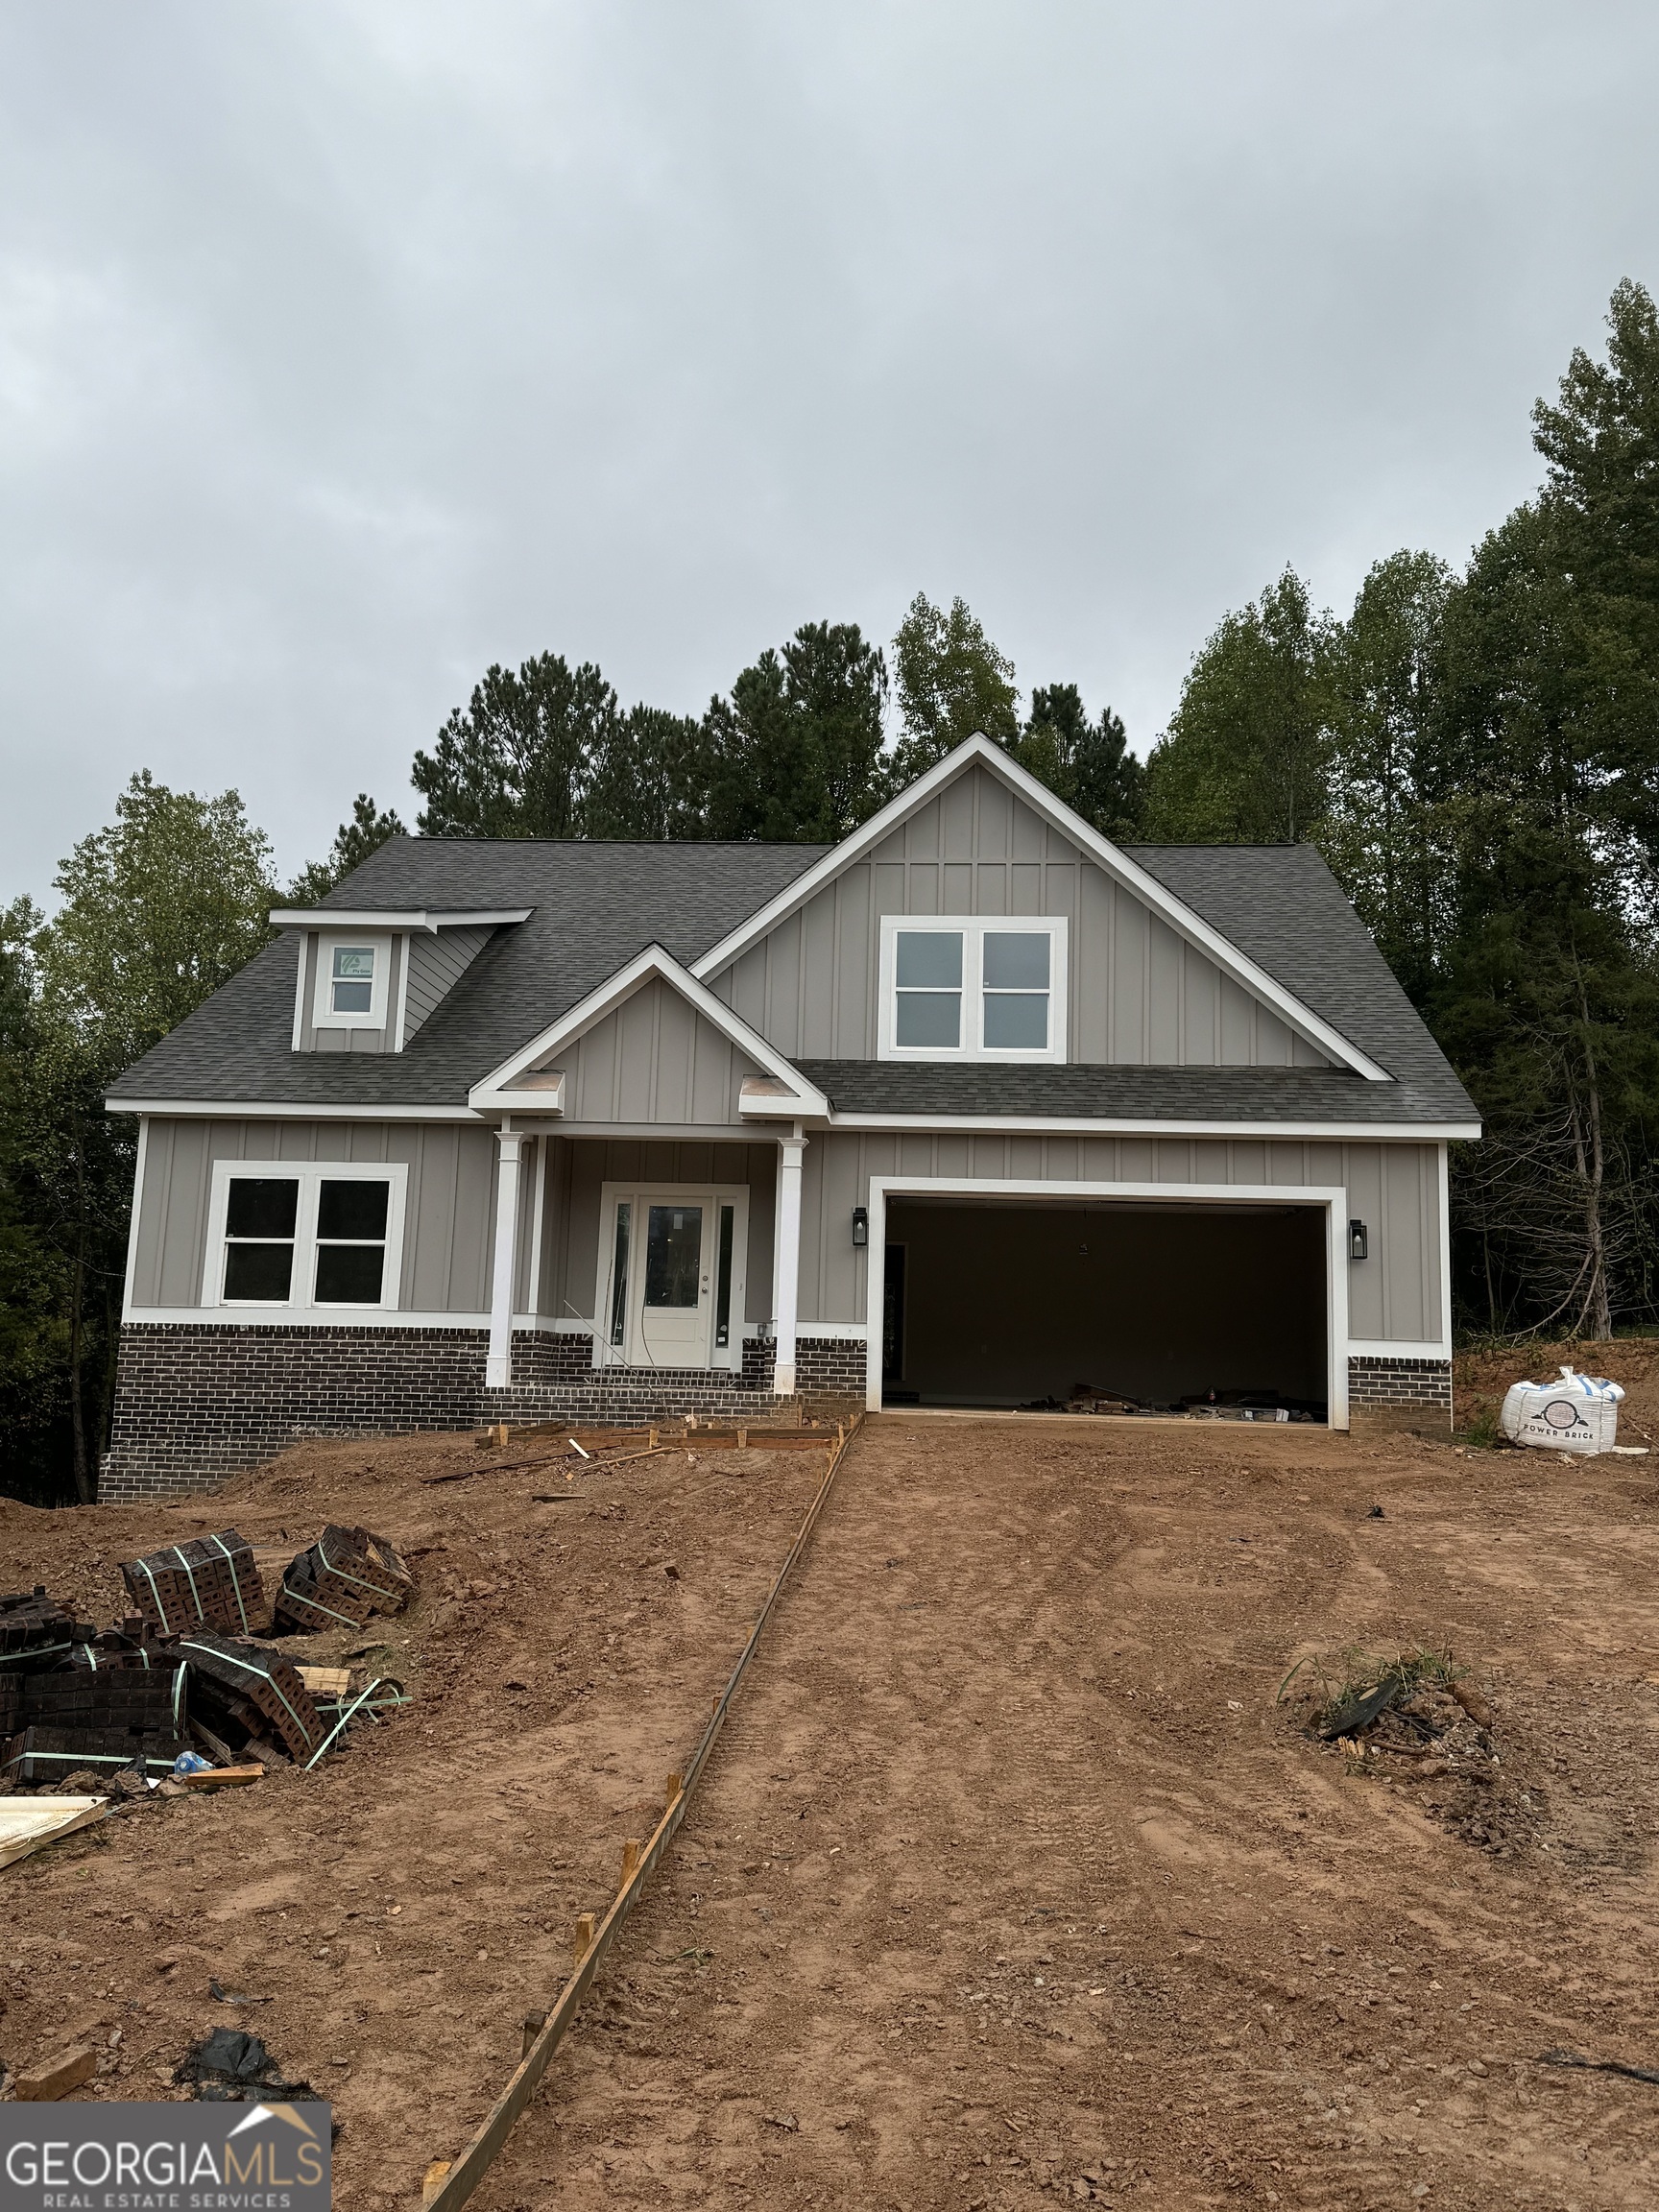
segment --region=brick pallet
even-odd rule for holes
[[[187,1745],[183,1738],[165,1733],[132,1734],[116,1728],[103,1731],[32,1724],[8,1741],[0,1752],[0,1767],[11,1782],[35,1785],[59,1782],[81,1767],[108,1772],[132,1764],[139,1757],[168,1767]]]
[[[59,1666],[75,1643],[90,1640],[96,1632],[91,1623],[77,1621],[73,1615],[48,1597],[43,1585],[30,1593],[0,1597],[0,1671],[23,1672]]]
[[[192,1706],[202,1711],[205,1724],[221,1734],[220,1721],[227,1719],[244,1738],[261,1735],[267,1724],[296,1762],[302,1762],[319,1748],[326,1732],[295,1665],[285,1654],[259,1643],[226,1638],[207,1628],[179,1638],[174,1647],[190,1668]]]
[[[187,1671],[181,1661],[165,1668],[73,1666],[57,1672],[30,1674],[21,1685],[21,1724],[101,1734],[116,1731],[129,1735],[164,1735],[183,1739],[187,1720]]]
[[[122,1564],[121,1571],[129,1593],[145,1617],[166,1633],[177,1634],[203,1624],[246,1636],[264,1612],[264,1592],[251,1545],[233,1527]]]
[[[362,1528],[328,1525],[316,1544],[300,1553],[287,1570],[274,1604],[274,1628],[308,1633],[342,1625],[359,1627],[375,1612],[395,1614],[402,1609],[412,1590],[412,1577],[390,1543]]]

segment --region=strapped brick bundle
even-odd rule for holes
[[[307,1633],[341,1626],[359,1627],[375,1612],[395,1614],[403,1608],[413,1588],[412,1577],[392,1544],[365,1529],[329,1524],[317,1543],[298,1554],[287,1570],[275,1602],[274,1628]]]
[[[88,1640],[96,1633],[90,1623],[80,1622],[68,1611],[48,1597],[43,1585],[29,1593],[0,1597],[0,1674],[22,1673],[61,1665],[73,1644]]]
[[[221,1720],[228,1720],[241,1736],[260,1735],[266,1723],[297,1762],[302,1762],[318,1749],[326,1732],[293,1662],[283,1653],[265,1645],[224,1637],[207,1628],[179,1638],[174,1647],[189,1666],[192,1702],[209,1726],[222,1735]]]
[[[13,1783],[37,1785],[60,1782],[80,1768],[91,1768],[106,1774],[132,1765],[140,1754],[156,1766],[170,1767],[180,1751],[189,1748],[184,1739],[163,1734],[132,1735],[114,1728],[107,1731],[32,1724],[6,1743],[0,1760],[6,1778]]]
[[[263,1615],[264,1593],[251,1545],[233,1528],[162,1550],[120,1566],[128,1591],[144,1615],[165,1633],[178,1634],[204,1624],[235,1635],[247,1636]]]

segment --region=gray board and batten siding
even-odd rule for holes
[[[884,914],[1066,916],[1069,922],[1068,1051],[1071,1062],[1136,1066],[1324,1067],[1327,1058],[1032,810],[999,780],[974,766],[902,824],[866,857],[852,862],[709,985],[743,1019],[792,1060],[873,1060],[877,1057],[879,919]]]
[[[356,1164],[406,1163],[408,1187],[397,1304],[399,1312],[476,1327],[488,1317],[497,1167],[494,1131],[482,1124],[155,1118],[148,1122],[137,1211],[131,1300],[133,1316],[202,1310],[213,1164],[222,1159],[278,1166],[335,1161]],[[770,1319],[776,1144],[745,1136],[736,1141],[543,1138],[544,1165],[532,1152],[521,1174],[515,1311],[577,1330],[591,1321],[599,1255],[601,1189],[605,1182],[661,1187],[746,1186],[749,1191],[746,1323],[752,1329]],[[531,1284],[532,1253],[541,1276],[534,1296]],[[534,1220],[539,1196],[542,1211],[540,1238]]]
[[[1349,1269],[1349,1336],[1356,1341],[1411,1344],[1443,1340],[1443,1300],[1440,1243],[1439,1148],[1436,1144],[1094,1137],[903,1135],[830,1131],[811,1136],[804,1157],[799,1326],[862,1324],[866,1316],[868,1250],[852,1242],[853,1209],[868,1203],[871,1177],[893,1176],[1066,1183],[1214,1185],[1220,1199],[1230,1185],[1347,1189],[1350,1216],[1364,1219],[1370,1231],[1370,1258]]]
[[[743,1079],[763,1071],[677,990],[654,976],[574,1042],[548,1056],[565,1074],[563,1118],[571,1123],[608,1122],[698,1128],[741,1127],[739,1101]]]
[[[487,926],[456,926],[428,933],[413,933],[408,940],[409,972],[404,1013],[403,1033],[405,1046],[417,1034],[463,974],[489,943],[493,931]]]

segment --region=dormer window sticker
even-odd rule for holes
[[[1064,1062],[1067,1050],[1067,923],[1065,917],[888,916],[881,918],[879,1058],[936,1061]]]
[[[349,937],[322,936],[318,948],[314,1020],[318,1026],[340,1027],[347,1026],[384,1027],[386,1019],[387,974],[390,964],[390,943],[355,934]]]

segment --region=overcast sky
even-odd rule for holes
[[[1623,274],[1659,286],[1658,8],[1625,4],[1356,0],[877,0],[543,4],[508,0],[0,0],[0,896],[46,892],[59,855],[104,819],[134,768],[202,791],[237,785],[288,874],[325,846],[361,787],[412,817],[407,763],[488,664],[549,649],[598,661],[623,696],[689,711],[804,619],[853,619],[886,640],[914,593],[963,594],[1030,685],[1067,679],[1123,712],[1138,751],[1153,739],[1207,631],[1289,562],[1341,608],[1373,560],[1406,543],[1457,558],[1537,481],[1527,414],[1578,344],[1599,347],[1607,294]]]

